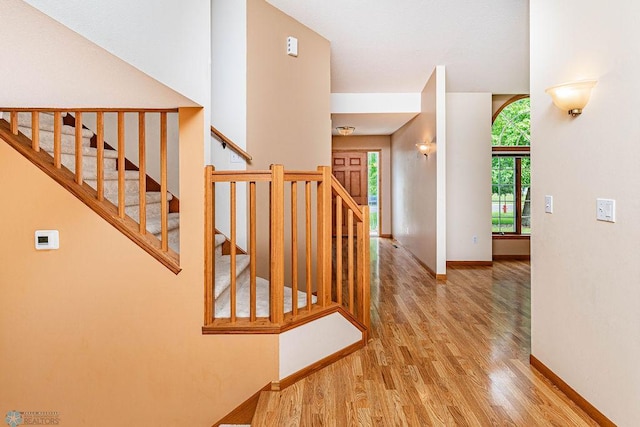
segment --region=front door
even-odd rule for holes
[[[335,151],[332,154],[332,173],[351,196],[358,205],[368,205],[368,177],[367,152],[357,152]],[[343,237],[348,233],[347,226],[347,214],[346,209],[343,209],[342,222],[343,225],[342,230]],[[335,205],[333,211],[335,217]],[[355,233],[355,223],[354,225],[354,235]]]

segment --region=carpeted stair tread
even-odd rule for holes
[[[145,196],[146,204],[160,203],[162,198],[162,192],[146,192]],[[130,193],[132,194],[125,194],[125,206],[135,206],[139,205],[139,193],[134,193],[136,194]],[[171,201],[173,199],[173,195],[171,193],[167,193],[167,201]]]
[[[151,216],[147,218],[147,231],[152,234],[157,235],[161,235],[161,216],[160,215],[156,216]],[[179,213],[168,213],[168,219],[167,230],[171,231],[179,227]]]
[[[103,170],[103,179],[106,181],[118,180],[119,175],[117,170]],[[83,170],[83,179],[86,181],[96,181],[96,170]],[[125,170],[124,177],[125,175],[125,180],[139,180],[139,172],[134,170]]]
[[[269,281],[258,276],[256,279],[256,313],[257,317],[269,317],[269,306],[270,296]],[[250,286],[248,282],[243,282],[238,286],[236,294],[236,315],[239,317],[250,317],[250,312],[249,300],[250,294]],[[226,292],[220,296],[216,295],[215,308],[215,318],[226,318],[230,317],[230,303],[229,292]],[[284,291],[284,313],[291,312],[293,307],[292,300],[292,289],[285,286]],[[298,291],[297,302],[299,308],[304,308],[307,303],[307,296],[305,292]],[[312,303],[317,303],[317,297],[312,295]]]
[[[55,136],[53,132],[45,131],[39,131],[39,141],[41,145],[44,144],[53,146]],[[61,142],[68,144],[75,144],[75,134],[61,133]],[[19,127],[19,131],[32,140],[32,131],[30,127]],[[91,142],[89,137],[83,137],[82,142],[83,146],[89,147]],[[74,130],[76,128],[69,127]]]
[[[61,154],[75,155],[75,144],[61,144]],[[84,147],[83,145],[82,151],[83,157],[97,157],[97,148],[91,147]],[[105,149],[103,151],[105,159],[117,159],[118,157],[117,151]],[[40,140],[40,148],[45,151],[52,155],[53,155],[53,142],[49,145],[44,144]]]
[[[42,113],[39,116],[39,128],[41,131],[54,132],[54,114]],[[32,128],[32,120],[31,113],[22,112],[24,113],[18,113],[18,125],[21,127]],[[75,135],[75,126],[63,125],[61,128],[61,134]],[[83,127],[82,133],[84,138],[93,138],[94,132]],[[67,114],[62,114],[63,119]]]
[[[153,203],[146,203],[146,216],[147,218],[161,215],[162,203],[158,202]],[[125,214],[139,223],[140,221],[140,205],[132,205],[130,206],[125,206]]]
[[[215,234],[214,243],[214,247],[216,247],[222,245],[226,240],[226,239],[225,235],[221,234],[217,233],[219,234]]]
[[[214,299],[218,299],[221,294],[225,293],[230,286],[231,279],[230,274],[230,265],[231,259],[230,255],[217,256],[215,262],[215,288]],[[240,276],[249,265],[250,261],[250,256],[241,254],[236,256],[236,277]],[[244,281],[245,280],[237,280],[237,286],[242,286]]]
[[[68,154],[75,155],[75,141],[61,141],[61,154]],[[47,152],[52,155],[53,155],[54,144],[53,140],[42,140],[42,138],[39,142],[40,149]],[[97,148],[87,146],[83,146],[82,150],[83,156],[92,157],[97,157]],[[105,159],[117,159],[118,156],[117,151],[105,149],[103,151]]]

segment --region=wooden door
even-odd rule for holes
[[[358,205],[368,205],[368,185],[367,152],[350,152],[336,151],[332,153],[332,171],[337,180],[344,186],[347,191],[354,199]]]
[[[368,177],[367,152],[352,152],[336,151],[332,153],[332,173],[336,178],[353,198],[358,205],[368,205]],[[342,222],[342,236],[348,235],[347,222],[347,211],[343,209]],[[333,217],[334,225],[333,229],[335,230],[335,206],[333,206]],[[353,233],[356,234],[356,225],[354,222],[354,228]]]

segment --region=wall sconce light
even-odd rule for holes
[[[586,80],[577,82],[567,83],[550,87],[545,90],[552,98],[554,104],[562,110],[567,111],[570,116],[575,117],[581,114],[583,109],[587,104],[590,98],[591,90],[596,84],[598,80]]]
[[[348,126],[339,126],[341,127],[337,127],[336,129],[340,135],[344,136],[348,136],[350,135],[354,132],[355,128],[356,127]]]
[[[425,141],[417,144],[416,145],[417,148],[420,153],[425,155],[427,158],[431,151],[431,144]]]

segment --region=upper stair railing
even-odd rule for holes
[[[0,107],[3,118],[0,122],[0,137],[28,159],[173,272],[177,274],[180,270],[178,253],[170,247],[169,224],[170,220],[167,163],[167,129],[168,115],[177,114],[178,109],[83,108],[79,109],[49,108],[20,108]],[[147,159],[150,146],[158,153],[157,164],[151,165],[159,170],[159,187],[148,193],[149,180]],[[131,144],[134,139],[139,160],[136,170],[127,170],[128,161],[125,157],[125,140]],[[117,146],[115,151],[105,142],[105,123],[107,117],[113,123],[117,134]],[[137,131],[125,139],[125,117],[131,121],[137,121]],[[156,141],[149,141],[148,135],[150,127],[158,136]],[[85,121],[94,124],[95,133],[84,126]],[[147,212],[153,212],[154,220],[151,224]]]
[[[240,147],[227,137],[220,131],[212,125],[210,126],[212,135],[221,142],[224,149],[228,146],[239,155],[245,159],[245,161],[249,162],[252,160],[252,156],[247,152]]]
[[[320,166],[317,171],[285,171],[283,165],[273,165],[269,171],[215,171],[211,165],[205,168],[206,197],[205,230],[205,282],[204,333],[277,333],[333,312],[340,311],[365,333],[369,325],[369,261],[368,206],[358,206],[333,176],[329,167]],[[229,195],[228,212],[230,220],[230,252],[229,273],[236,271],[236,260],[238,185],[247,186],[249,278],[247,283],[240,283],[232,273],[228,294],[230,309],[228,315],[216,315],[222,292],[215,287],[217,273],[216,269],[214,236],[216,224],[215,199],[219,186],[226,186]],[[268,311],[261,314],[258,307],[261,280],[268,286]],[[258,250],[267,251],[259,254],[269,261],[268,270],[260,272],[268,279],[268,284],[258,276]],[[266,229],[260,230],[259,214],[270,216]],[[249,305],[248,315],[239,315],[236,307]],[[342,231],[342,215],[346,217],[346,232]],[[249,292],[238,291],[247,287]]]

